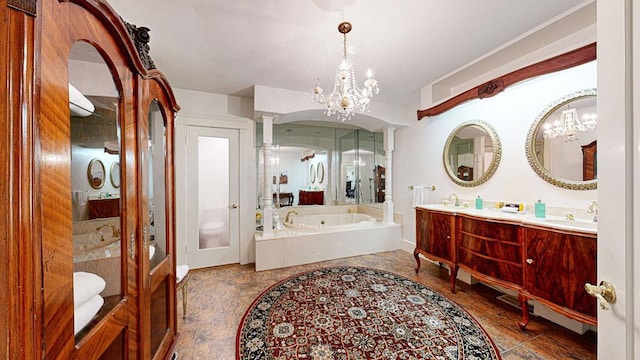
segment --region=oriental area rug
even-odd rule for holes
[[[501,359],[499,352],[489,336],[473,317],[458,305],[437,292],[399,275],[375,269],[355,267],[336,267],[315,270],[299,274],[279,282],[262,293],[245,312],[238,329],[236,359],[429,359],[464,360],[481,359]]]

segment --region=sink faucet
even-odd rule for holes
[[[100,226],[95,230],[99,231],[104,228],[107,227],[111,227],[112,231],[112,238],[119,238],[120,236],[120,230],[115,227],[115,225],[111,224],[105,224]],[[101,238],[101,241],[104,241],[104,238]]]
[[[593,222],[597,222],[598,220],[598,205],[597,201],[592,201],[589,205],[587,211],[589,213],[594,213]]]
[[[452,198],[455,198],[455,202],[454,204],[455,206],[459,206],[459,199],[457,194],[456,193],[452,193],[449,197],[449,201],[452,201]]]
[[[291,224],[293,223],[293,219],[291,219],[291,215],[294,214],[294,215],[298,215],[298,213],[297,212],[292,210],[288,212],[285,218],[285,224],[287,223]]]

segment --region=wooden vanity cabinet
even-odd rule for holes
[[[166,359],[171,357],[176,340],[175,245],[175,215],[173,154],[174,120],[179,107],[167,80],[155,67],[149,56],[148,29],[125,23],[106,1],[84,0],[1,1],[0,13],[5,21],[0,22],[0,58],[3,64],[0,77],[5,85],[0,88],[0,127],[3,135],[0,139],[0,194],[4,199],[0,221],[0,280],[2,284],[0,326],[0,359]],[[83,177],[73,176],[73,123],[70,103],[71,65],[76,60],[84,62],[88,71],[105,65],[110,88],[118,95],[114,97],[99,92],[84,95],[110,100],[98,103],[103,107],[114,108],[115,118],[102,117],[118,134],[117,152],[120,160],[119,199],[109,199],[110,214],[98,204],[97,217],[116,214],[114,203],[119,201],[119,218],[113,226],[113,237],[121,236],[110,259],[118,260],[109,275],[117,279],[116,295],[104,295],[104,304],[83,329],[74,333],[74,322],[81,312],[74,305],[75,246],[74,241],[75,209],[80,205],[72,200],[74,181]],[[166,211],[160,216],[156,210],[156,237],[161,222],[167,241],[161,264],[150,270],[149,250],[150,224],[149,194],[145,193],[144,176],[149,166],[145,147],[149,138],[147,122],[150,104],[157,101],[166,125],[166,154],[162,161],[166,178],[165,187],[154,192],[162,192]],[[161,326],[154,326],[158,319],[151,319],[154,305],[165,313]],[[84,85],[93,84],[105,78],[84,77]],[[88,56],[82,51],[90,47],[99,56]],[[157,346],[152,345],[154,332],[159,332]],[[99,117],[100,107],[96,105],[96,111],[87,116]]]
[[[535,226],[516,221],[474,216],[467,214],[424,209],[417,207],[416,212],[416,247],[414,254],[417,264],[416,273],[420,267],[420,254],[432,260],[447,264],[452,269],[450,281],[451,292],[455,292],[455,281],[457,270],[462,269],[483,282],[517,291],[522,313],[521,329],[525,328],[529,320],[528,300],[534,299],[567,317],[589,324],[596,324],[596,300],[585,292],[584,283],[596,283],[597,234]]]
[[[299,200],[298,205],[324,205],[324,190],[299,190]]]
[[[450,277],[450,290],[455,293],[455,280],[457,276],[457,268],[455,254],[455,217],[448,213],[431,211],[420,208],[416,208],[416,247],[414,251],[414,256],[417,262],[416,273],[419,271],[421,263],[419,256],[420,254],[431,260],[443,263],[449,266],[451,272]]]
[[[588,294],[584,289],[584,283],[596,284],[597,244],[596,234],[581,233],[532,227],[524,227],[525,251],[524,291],[522,296],[528,299],[535,299],[552,308],[557,312],[585,323],[596,324],[596,299]]]
[[[484,281],[509,288],[520,289],[523,283],[522,264],[522,246],[519,234],[520,225],[487,219],[470,217],[466,216],[457,216],[457,253],[459,266]]]

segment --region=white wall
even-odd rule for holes
[[[490,98],[466,102],[440,115],[416,121],[410,126],[396,130],[396,149],[394,153],[394,202],[397,212],[403,213],[403,239],[408,242],[415,243],[415,214],[412,208],[412,194],[408,189],[408,185],[436,185],[436,191],[430,194],[430,202],[437,202],[455,192],[462,199],[471,200],[479,195],[487,201],[521,202],[532,205],[540,196],[551,207],[563,207],[586,208],[591,200],[597,199],[597,190],[568,190],[557,187],[545,181],[534,172],[527,160],[525,150],[526,135],[535,119],[546,106],[563,96],[578,90],[596,87],[596,63],[592,62],[578,67],[538,77],[507,88],[504,92]],[[494,127],[502,143],[503,156],[494,176],[486,182],[476,187],[461,187],[452,182],[446,174],[442,160],[445,141],[452,130],[462,122],[476,119],[486,121]]]
[[[200,126],[239,129],[239,173],[240,240],[240,264],[255,262],[255,253],[253,236],[255,231],[256,186],[255,161],[255,125],[251,118],[244,115],[254,112],[249,100],[236,97],[183,89],[173,89],[177,102],[182,108],[177,116],[175,146],[176,144],[176,179],[175,183],[176,191],[176,235],[177,263],[185,263],[186,211],[185,201],[186,195],[186,155],[186,130],[188,126]]]

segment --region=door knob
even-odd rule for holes
[[[604,310],[609,310],[609,304],[612,304],[616,302],[616,295],[614,286],[610,283],[602,280],[598,286],[587,283],[585,284],[585,288],[586,292],[592,296],[597,298],[600,303],[600,307]]]
[[[231,208],[235,209],[239,207],[238,206],[237,204],[233,204],[232,203]]]

